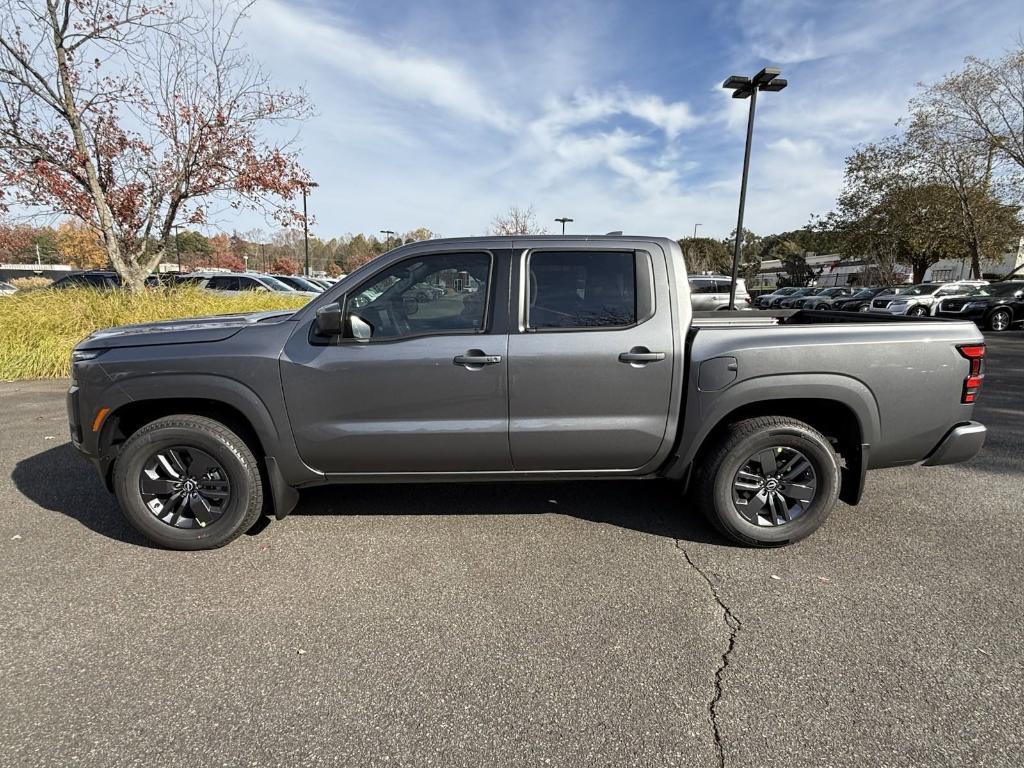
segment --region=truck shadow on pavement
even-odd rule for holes
[[[68,442],[17,462],[10,478],[19,491],[32,502],[44,509],[61,513],[78,521],[89,529],[115,540],[135,544],[148,545],[147,540],[126,522],[119,511],[115,498],[108,492],[92,466],[82,458]]]
[[[392,515],[521,515],[556,514],[675,539],[726,544],[682,496],[677,485],[664,481],[606,481],[547,482],[387,484],[344,485],[314,488],[304,491],[293,515],[385,516]],[[68,516],[96,533],[126,543],[149,546],[148,542],[123,519],[113,495],[108,492],[91,466],[67,442],[18,462],[10,477],[20,493],[41,508]],[[263,520],[248,533],[259,536],[267,526]]]

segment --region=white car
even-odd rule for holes
[[[10,295],[19,290],[14,286],[6,282],[0,281],[0,297]]]
[[[723,310],[728,308],[731,284],[731,277],[723,275],[690,275],[689,280],[692,310],[698,311]],[[735,309],[749,309],[750,300],[744,279],[738,277],[736,290]]]
[[[980,286],[987,285],[988,281],[960,281],[945,283],[926,283],[900,288],[897,294],[881,294],[871,302],[871,311],[905,316],[920,317],[931,315],[941,299],[964,295]]]

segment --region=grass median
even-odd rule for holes
[[[306,303],[306,297],[260,292],[241,292],[236,295],[221,295],[193,287],[179,287],[163,289],[151,289],[137,295],[122,291],[104,291],[81,289],[20,291],[0,299],[0,381],[62,377],[69,376],[70,353],[75,344],[93,331],[114,326],[188,317],[297,308]]]

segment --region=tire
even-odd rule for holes
[[[928,315],[928,308],[921,306],[916,306],[911,309],[907,312],[907,316],[914,317],[923,317]]]
[[[1005,309],[997,309],[990,314],[986,324],[989,330],[996,332],[1001,332],[1009,329],[1012,321],[1012,316],[1009,310]]]
[[[791,418],[770,416],[750,419],[729,425],[699,460],[694,480],[698,507],[720,533],[738,543],[754,547],[777,546],[800,540],[817,530],[827,518],[835,504],[840,486],[840,466],[838,458],[827,439],[811,426]],[[788,487],[784,483],[777,486],[785,492],[800,488],[802,493],[813,485],[813,493],[805,505],[795,502],[779,524],[772,524],[768,514],[756,515],[753,511],[760,505],[756,498],[750,498],[748,509],[741,513],[736,494],[754,493],[748,490],[737,490],[736,483],[746,483],[744,470],[752,467],[751,460],[767,452],[788,462],[795,453],[805,459],[813,476],[804,471],[794,476]],[[792,464],[798,470],[802,463]],[[769,515],[775,516],[774,507]],[[785,466],[776,469],[780,473]]]
[[[244,440],[224,425],[210,418],[185,414],[164,417],[151,422],[132,434],[122,447],[114,466],[113,485],[121,510],[128,522],[149,540],[160,546],[177,550],[202,550],[223,547],[253,526],[264,511],[264,492],[259,463]],[[216,498],[206,502],[203,515],[207,520],[204,524],[197,513],[193,515],[179,490],[174,492],[178,499],[170,498],[157,505],[162,511],[154,511],[144,498],[143,487],[146,478],[172,489],[180,488],[166,457],[181,457],[186,468],[194,467],[197,460],[214,469],[196,484],[192,496],[205,493],[200,487],[205,484]],[[157,473],[173,473],[156,478]]]

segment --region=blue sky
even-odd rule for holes
[[[759,103],[746,224],[759,234],[795,228],[830,209],[841,181],[843,160],[854,145],[890,134],[916,84],[955,69],[966,55],[999,55],[1024,28],[1021,0],[812,2],[801,0],[722,2],[582,2],[507,2],[348,0],[258,0],[243,34],[279,86],[304,85],[318,113],[302,126],[298,139],[304,162],[320,185],[309,202],[319,236],[425,226],[445,236],[484,234],[494,215],[512,204],[533,205],[541,221],[554,230],[556,215],[575,218],[569,231],[595,233],[613,230],[679,237],[701,224],[700,234],[723,237],[734,227],[747,105],[719,88],[724,77],[778,64],[791,85],[783,93],[763,95]],[[241,219],[219,223],[244,230],[261,222]]]

